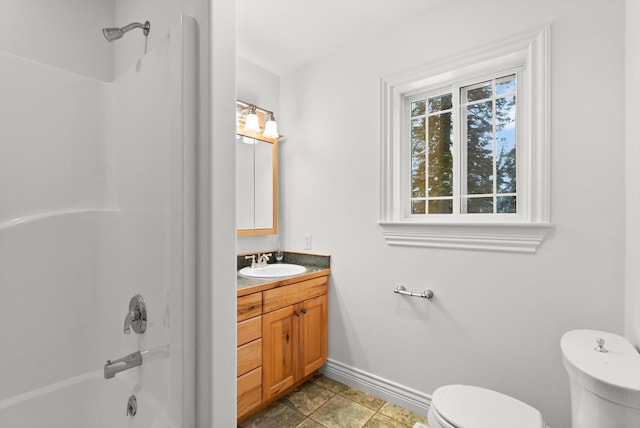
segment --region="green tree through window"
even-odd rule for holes
[[[516,110],[516,75],[512,74],[458,88],[460,101],[455,101],[453,91],[433,96],[413,96],[410,104],[411,166],[411,214],[416,215],[439,214],[453,214],[454,198],[458,197],[461,213],[473,214],[517,213]],[[462,173],[459,195],[454,195],[455,184],[454,169],[456,161]],[[454,133],[454,120],[460,120],[461,141],[457,142]],[[454,159],[454,144],[459,144],[460,160]]]

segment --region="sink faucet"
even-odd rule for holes
[[[268,261],[272,255],[272,253],[262,253],[264,254],[257,253],[259,254],[249,256],[245,256],[245,259],[249,260],[250,258],[251,262],[251,268],[261,267],[265,267],[266,266]]]
[[[107,361],[104,367],[104,375],[105,379],[109,379],[114,378],[117,373],[127,370],[134,367],[140,366],[142,363],[142,355],[140,351],[137,351],[126,356],[115,360],[107,360]]]
[[[262,254],[258,253],[257,258],[256,264],[260,267],[263,267],[267,265],[268,261],[272,255],[272,253],[264,253]]]

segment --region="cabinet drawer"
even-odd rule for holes
[[[328,282],[327,277],[320,277],[309,280],[300,283],[299,297],[299,301],[303,301],[316,296],[322,295],[327,293],[328,289]]]
[[[262,402],[262,368],[260,367],[241,376],[237,378],[237,408],[238,418],[240,418],[253,409],[259,406]]]
[[[262,316],[259,316],[243,321],[242,321],[237,324],[237,345],[240,346],[257,339],[262,336]]]
[[[290,285],[272,289],[263,292],[263,312],[266,313],[300,302],[309,298],[327,293],[327,277],[320,277]]]
[[[258,339],[237,348],[237,372],[238,376],[242,375],[262,365],[262,339]]]
[[[294,304],[298,301],[299,287],[299,283],[276,288],[264,292],[264,312],[270,312],[277,309]]]
[[[237,298],[237,321],[242,321],[253,317],[262,314],[262,293],[254,293],[249,295],[248,295]]]

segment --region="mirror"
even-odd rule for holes
[[[236,140],[236,173],[237,193],[236,198],[237,236],[245,236],[273,234],[277,234],[277,139],[264,137],[260,132],[244,130],[244,117],[242,112],[246,110],[244,104],[238,103],[238,124]],[[264,113],[256,110],[262,130],[264,126]]]

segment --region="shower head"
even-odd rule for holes
[[[106,39],[106,40],[110,42],[118,39],[122,37],[124,33],[120,28],[105,28],[102,30],[103,34]]]
[[[143,31],[143,33],[146,37],[149,33],[150,29],[150,25],[149,21],[146,21],[145,24],[133,23],[121,28],[112,27],[110,28],[105,28],[102,30],[105,38],[109,43],[120,38],[127,32],[135,28],[141,28]]]

